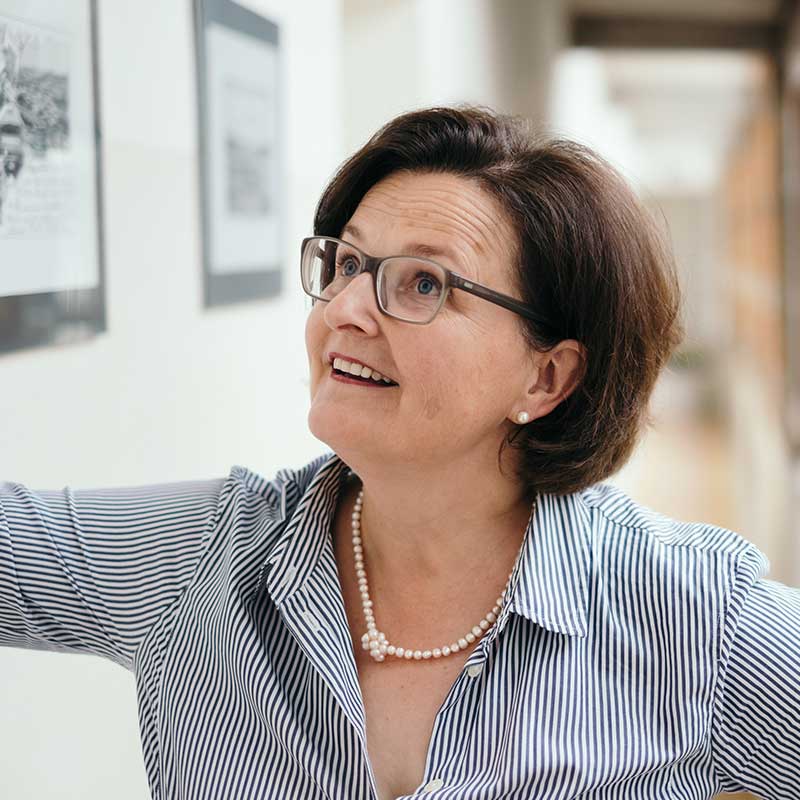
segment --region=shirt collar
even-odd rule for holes
[[[509,589],[509,611],[514,612],[553,632],[585,638],[588,629],[587,618],[589,570],[591,555],[591,522],[589,509],[580,491],[566,495],[539,494],[531,513],[519,557],[513,572]]]
[[[318,563],[327,539],[331,537],[331,529],[338,496],[350,468],[334,453],[328,453],[316,459],[293,478],[289,471],[282,471],[283,481],[281,491],[284,499],[281,504],[286,517],[286,495],[299,496],[295,508],[262,567],[262,577],[274,602],[278,604],[303,585]],[[312,473],[313,477],[308,481],[307,476]]]
[[[502,630],[510,613],[516,613],[552,632],[581,637],[586,637],[589,569],[591,553],[590,513],[581,492],[564,495],[540,494],[533,506],[517,561],[512,572],[507,601],[495,630]],[[337,454],[331,453],[317,459],[316,463],[322,462],[305,489],[290,479],[288,471],[284,471],[281,506],[285,516],[285,494],[302,492],[297,505],[266,561],[269,571],[267,586],[274,601],[278,603],[302,586],[317,564],[325,544],[325,536],[319,534],[321,530],[329,537],[338,495],[350,470]]]

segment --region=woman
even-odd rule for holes
[[[393,798],[426,794],[443,798],[710,798],[720,791],[751,790],[767,798],[793,798],[800,778],[800,592],[764,578],[769,566],[763,554],[738,534],[712,525],[675,521],[639,505],[603,480],[621,468],[635,447],[658,374],[681,339],[678,284],[669,254],[650,218],[613,170],[585,147],[532,136],[520,121],[472,107],[426,109],[394,118],[342,167],[324,192],[300,257],[303,287],[313,298],[305,332],[311,380],[310,430],[334,451],[268,480],[238,465],[226,479],[110,490],[37,492],[13,483],[3,488],[0,530],[5,538],[3,639],[7,644],[100,653],[135,671],[145,763],[154,798]]]

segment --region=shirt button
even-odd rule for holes
[[[297,567],[293,566],[289,566],[286,570],[280,582],[279,586],[282,587],[286,585],[294,579],[298,571]]]
[[[432,792],[441,788],[444,784],[443,780],[439,778],[436,778],[427,783],[424,788],[424,792]]]
[[[311,630],[316,633],[323,629],[315,616],[310,611],[306,610],[301,613]]]
[[[467,670],[469,677],[474,678],[481,674],[483,668],[482,664],[472,664]]]

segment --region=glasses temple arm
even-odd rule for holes
[[[450,277],[451,285],[455,287],[494,303],[514,312],[522,315],[544,326],[553,329],[552,323],[543,316],[535,311],[529,306],[503,294],[477,283],[467,280],[461,276],[451,272]]]

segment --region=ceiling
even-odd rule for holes
[[[773,22],[780,16],[781,0],[703,0],[699,2],[695,0],[569,0],[568,4],[572,13],[603,16],[625,16],[671,18],[702,18],[709,21],[730,22]]]
[[[603,86],[596,110],[600,116],[608,113],[609,144],[621,155],[631,150],[631,164],[649,187],[667,192],[713,192],[728,155],[758,103],[763,103],[771,75],[768,52],[773,49],[776,35],[785,21],[788,0],[563,0],[573,23],[573,41],[580,46],[565,53],[581,54],[572,68],[579,86],[592,70],[598,76],[588,82]]]

